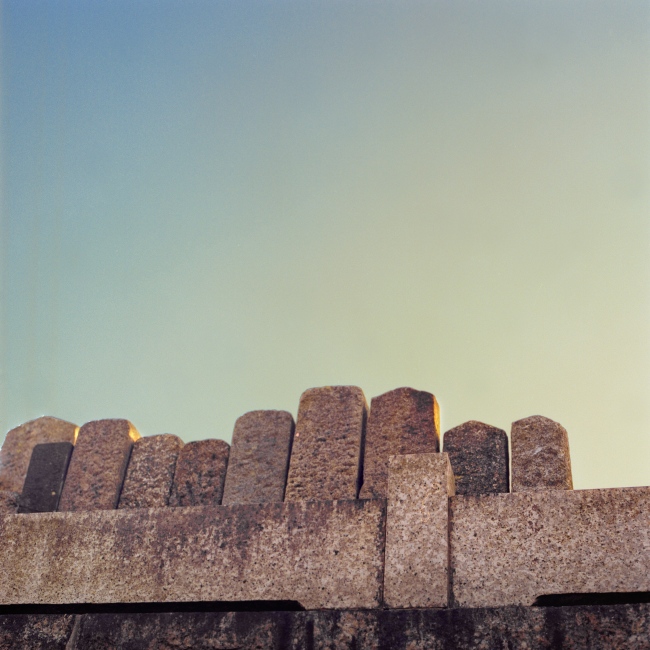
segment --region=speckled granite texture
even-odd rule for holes
[[[360,479],[360,463],[362,458],[367,407],[365,398],[360,388],[349,386],[332,386],[307,390],[301,395],[285,494],[285,501],[308,501],[342,499],[353,499],[357,497]]]
[[[454,474],[456,494],[484,494],[509,492],[509,468],[508,439],[505,431],[477,421],[468,421],[444,433],[443,451],[449,454],[449,458]]]
[[[106,419],[88,422],[81,427],[69,465],[58,508],[61,512],[113,509],[117,506],[129,458],[133,444],[140,436],[136,429],[127,419]]]
[[[0,604],[166,602],[195,601],[296,600],[307,608],[371,608],[380,605],[383,576],[383,547],[385,535],[385,500],[370,500],[176,508],[142,509],[21,515],[6,515],[2,522],[2,543],[0,547]]]
[[[647,650],[650,645],[650,604],[587,607],[465,609],[447,610],[436,609],[367,611],[351,610],[307,612],[189,612],[137,614],[87,614],[79,617],[78,636],[67,645],[68,650],[324,650]],[[0,616],[0,649],[28,648],[38,650],[65,648],[63,640],[71,627],[70,616]]]
[[[573,488],[568,436],[567,431],[557,422],[542,416],[532,416],[512,423],[511,436],[512,457],[511,462],[512,484],[512,492],[544,490],[569,490]]]
[[[209,439],[187,443],[181,450],[178,457],[169,504],[176,507],[181,506],[220,505],[221,502],[230,449],[229,445],[225,441],[216,439]]]
[[[435,453],[439,451],[439,410],[437,401],[431,393],[405,387],[390,391],[372,399],[366,432],[363,485],[358,498],[385,498],[387,494],[388,459],[392,455]]]
[[[77,425],[53,417],[45,416],[23,424],[11,430],[7,434],[0,451],[0,490],[8,490],[20,493],[22,490],[33,447],[37,444],[51,442],[67,442],[74,443],[77,430]]]
[[[168,505],[178,456],[184,445],[183,441],[176,436],[169,434],[162,434],[140,438],[135,442],[128,465],[120,498],[118,508],[140,508],[163,507]]]
[[[389,462],[384,597],[386,605],[393,608],[432,607],[444,607],[448,605],[449,587],[448,506],[448,497],[454,493],[453,475],[447,454],[418,454],[412,455],[391,456]]]
[[[554,490],[500,495],[456,496],[451,499],[451,555],[454,605],[462,607],[474,607],[508,605],[531,605],[539,596],[547,594],[629,592],[650,591],[650,487],[575,491]]]
[[[260,410],[247,413],[237,419],[234,428],[222,502],[223,504],[281,502],[283,501],[295,424],[292,415],[286,411]]]

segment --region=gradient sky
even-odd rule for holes
[[[235,418],[252,409],[296,409],[301,391],[319,385],[355,384],[370,398],[403,384],[434,392],[440,402],[443,431],[472,418],[509,430],[512,421],[538,413],[559,421],[569,430],[575,488],[650,485],[650,2],[597,1],[259,2],[3,0],[1,5],[2,277],[0,422],[3,431],[46,413],[78,423],[105,417],[128,417],[143,435],[170,432],[187,441],[211,437],[230,439]]]

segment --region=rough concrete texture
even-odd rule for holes
[[[71,636],[75,615],[59,615],[33,614],[31,615],[0,615],[0,650],[67,650],[67,645]]]
[[[359,489],[367,406],[362,390],[353,386],[330,386],[310,389],[301,395],[285,494],[285,501],[356,499]]]
[[[385,532],[385,500],[373,500],[171,508],[9,515],[4,518],[0,549],[0,604],[89,603],[274,600],[293,600],[308,608],[371,608],[380,605],[383,573],[383,548]]]
[[[0,450],[0,490],[8,490],[21,493],[27,471],[33,447],[37,444],[51,442],[69,442],[74,444],[76,433],[78,429],[77,425],[53,417],[45,416],[23,424],[9,431]]]
[[[508,439],[505,431],[477,421],[469,421],[444,433],[443,449],[448,455],[454,474],[456,494],[476,494],[503,493],[509,491],[509,468]]]
[[[81,616],[77,639],[71,642],[67,650],[188,650],[206,649],[273,650],[479,650],[505,649],[550,650],[557,648],[577,650],[646,650],[650,645],[650,604],[538,608],[515,607],[488,609],[432,609],[353,611],[348,610],[297,612],[280,611],[190,612],[89,614]],[[52,634],[54,625],[69,630],[71,617],[51,616],[0,616],[0,648],[61,648],[62,633]],[[41,642],[40,631],[53,641],[50,645]]]
[[[449,590],[448,504],[449,496],[454,494],[453,474],[447,454],[418,454],[414,455],[391,456],[389,462],[384,597],[386,605],[392,608],[443,607],[448,606]]]
[[[294,429],[293,415],[285,411],[267,410],[259,410],[244,414],[235,423],[222,501],[223,504],[279,502],[283,501]]]
[[[511,462],[512,484],[512,492],[544,490],[569,490],[573,489],[571,466],[567,431],[559,423],[542,416],[532,416],[512,423],[511,436],[512,458]]]
[[[133,444],[140,436],[136,429],[127,419],[106,419],[89,422],[83,425],[79,431],[76,444],[69,465],[58,508],[62,512],[91,510],[112,509],[116,508]]]
[[[600,490],[568,491],[560,490],[477,496],[457,496],[451,499],[451,531],[450,536],[454,605],[461,607],[475,607],[509,605],[532,605],[538,596],[553,594],[628,592],[650,591],[650,488],[623,488]]]
[[[22,493],[20,497],[18,513],[51,512],[56,511],[73,449],[73,445],[69,442],[40,443],[34,446]]]
[[[0,490],[0,516],[7,514],[12,514],[16,513],[19,506],[20,495],[19,493],[7,490]]]
[[[168,505],[178,456],[184,445],[183,441],[176,436],[169,434],[160,434],[141,438],[134,443],[121,492],[118,508],[143,508],[164,507]]]
[[[435,397],[430,393],[406,387],[390,391],[372,399],[366,431],[366,438],[364,458],[363,483],[359,498],[387,498],[388,457],[392,455],[435,453],[439,451],[439,408]]]
[[[175,507],[184,506],[217,505],[221,503],[229,456],[230,446],[224,441],[215,438],[187,443],[179,453],[169,504]]]

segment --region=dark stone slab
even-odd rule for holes
[[[194,441],[186,444],[179,453],[169,505],[178,507],[183,506],[216,505],[221,504],[230,448],[226,441],[215,439],[209,439],[200,441]]]
[[[512,492],[548,490],[573,490],[568,434],[562,425],[548,418],[541,416],[532,416],[512,423],[511,436],[512,458],[511,464],[512,480]]]
[[[283,501],[294,429],[293,415],[285,411],[261,410],[247,413],[239,418],[235,424],[225,482],[222,504],[279,502]]]
[[[361,477],[361,467],[367,410],[366,400],[360,388],[352,386],[333,386],[309,389],[301,395],[285,494],[285,501],[307,501],[349,499],[357,498]]]
[[[64,483],[73,449],[73,445],[69,442],[40,443],[34,446],[18,508],[18,513],[52,512],[56,511]]]
[[[143,508],[164,507],[168,505],[178,456],[184,445],[183,441],[176,436],[169,434],[142,437],[134,443],[119,501],[118,508]]]
[[[127,419],[106,419],[86,423],[81,427],[69,465],[58,508],[61,512],[112,509],[116,508],[133,444],[140,436],[136,429]]]
[[[502,493],[509,491],[509,472],[508,439],[505,431],[477,421],[469,421],[444,433],[443,451],[448,453],[454,474],[457,494],[479,494]]]
[[[60,615],[32,614],[30,615],[0,615],[0,650],[66,650],[67,644],[72,632],[75,616],[68,614]]]
[[[366,431],[363,478],[363,484],[359,498],[385,498],[387,494],[388,460],[390,455],[401,455],[427,453],[435,453],[439,451],[439,409],[435,396],[427,392],[405,387],[390,391],[372,399]]]

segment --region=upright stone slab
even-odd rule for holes
[[[439,408],[435,396],[427,392],[405,387],[390,391],[372,399],[366,433],[363,476],[363,484],[359,498],[385,498],[387,494],[388,459],[392,455],[435,453],[439,451]]]
[[[568,437],[567,431],[557,422],[542,416],[532,416],[512,423],[511,433],[512,459],[512,492],[547,490],[569,490],[573,489]]]
[[[293,416],[286,411],[260,410],[243,414],[235,423],[222,501],[223,505],[254,503],[283,502],[294,428]]]
[[[502,493],[509,491],[509,474],[508,439],[504,430],[476,421],[468,421],[446,432],[444,436],[443,449],[448,454],[454,475],[456,494],[479,494]]]
[[[86,423],[81,427],[69,466],[59,504],[59,512],[113,509],[117,507],[126,469],[133,444],[140,436],[136,429],[127,419],[106,419]]]
[[[133,447],[120,498],[118,508],[145,508],[164,507],[168,505],[178,456],[184,445],[183,441],[176,436],[169,434],[143,437],[136,441]]]
[[[8,432],[0,451],[0,490],[8,490],[21,493],[31,456],[33,447],[37,444],[51,442],[68,442],[74,444],[76,435],[78,429],[77,425],[52,417],[44,416],[21,425]]]
[[[73,450],[73,445],[68,442],[59,442],[57,443],[42,443],[34,446],[23,489],[20,499],[18,513],[55,512],[57,508]]]
[[[305,501],[355,499],[358,493],[360,480],[360,462],[362,457],[367,406],[362,390],[352,386],[333,386],[309,389],[301,395],[284,501]]]
[[[219,505],[221,501],[228,462],[230,446],[224,441],[215,438],[187,443],[183,448],[178,456],[170,501],[171,506]]]
[[[447,453],[391,456],[389,461],[388,496],[385,560],[384,603],[391,608],[447,607],[449,603],[450,570],[449,565],[449,528],[448,505],[449,497],[454,494],[454,479]]]

